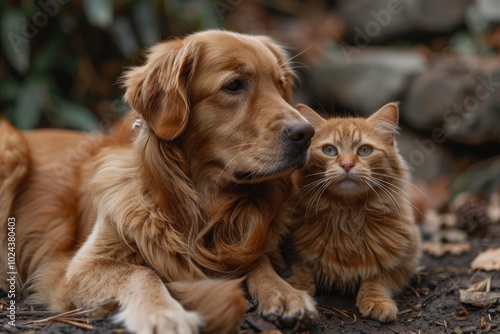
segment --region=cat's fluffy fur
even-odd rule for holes
[[[297,108],[315,128],[316,133],[311,146],[311,159],[304,169],[296,173],[297,194],[290,207],[293,224],[290,240],[295,259],[289,281],[294,287],[306,290],[314,294],[316,290],[326,291],[355,292],[358,288],[357,305],[362,315],[384,322],[396,320],[397,307],[391,296],[401,290],[415,270],[419,259],[420,238],[414,220],[411,200],[407,194],[410,183],[407,165],[399,154],[394,137],[398,121],[398,105],[390,102],[368,118],[332,118],[327,121],[303,104]],[[362,148],[361,156],[358,151],[364,144],[370,148]]]

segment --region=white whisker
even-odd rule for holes
[[[389,198],[398,212],[401,221],[403,220],[403,216],[399,204],[398,204],[396,199],[392,194],[392,193],[397,194],[393,189],[389,188],[380,182],[377,182],[380,180],[372,178],[371,180],[370,178],[371,183],[383,191]]]
[[[295,55],[289,58],[284,62],[287,64],[288,64],[294,59],[300,56],[311,49],[314,45],[316,43],[312,43],[312,44],[302,51]]]
[[[361,178],[367,186],[371,188],[371,189],[376,195],[378,197],[381,204],[383,208],[384,214],[384,218],[387,218],[386,211],[387,209],[382,199],[378,193],[373,187],[370,183],[370,178],[366,176],[361,176]]]
[[[392,183],[375,177],[374,179],[378,181],[381,185],[384,185],[387,189],[391,189],[393,193],[399,195],[399,196],[403,196],[408,200],[410,205],[421,214],[424,214],[419,210],[418,206],[411,197],[408,193],[399,187]]]
[[[309,200],[309,201],[306,207],[306,214],[305,214],[307,221],[312,208],[312,207],[317,200],[316,211],[316,215],[317,213],[317,207],[319,204],[320,199],[321,195],[331,182],[330,179],[325,178],[320,180],[323,182],[317,184],[317,187],[315,187],[315,191]]]
[[[394,179],[404,183],[414,188],[424,195],[426,199],[430,202],[432,202],[430,198],[428,196],[423,190],[416,186],[411,182],[402,178],[397,177],[385,174],[378,173],[374,172],[372,172],[373,175],[386,177]],[[371,170],[378,170],[375,168]]]

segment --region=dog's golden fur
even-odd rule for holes
[[[133,68],[124,75],[125,98],[142,121],[131,131],[133,119],[126,120],[116,132],[109,136],[92,136],[63,130],[38,130],[24,133],[31,161],[30,173],[19,188],[14,187],[23,175],[11,174],[2,180],[2,205],[16,197],[9,215],[16,217],[18,278],[32,302],[45,304],[52,310],[59,311],[74,307],[120,307],[116,318],[132,331],[144,333],[196,333],[200,331],[218,333],[234,331],[247,307],[237,279],[245,276],[250,294],[256,300],[263,315],[284,325],[306,325],[316,314],[313,301],[306,293],[292,288],[274,272],[267,254],[275,250],[286,225],[279,209],[290,194],[289,177],[293,170],[305,164],[313,130],[303,117],[289,105],[293,76],[282,50],[268,38],[217,31],[208,31],[158,44],[151,49],[143,66]],[[0,287],[5,288],[5,279],[1,278]],[[2,159],[9,150],[2,149]],[[6,221],[2,212],[2,229]],[[2,261],[6,248],[2,245]]]
[[[27,143],[23,136],[7,122],[0,118],[0,153],[1,151],[0,178],[1,181],[0,186],[0,220],[1,224],[5,224],[8,220],[9,214],[14,198],[13,194],[16,192],[18,187],[28,172],[29,160],[29,156]],[[5,238],[0,238],[0,245],[2,250],[6,248],[5,242]],[[5,260],[5,256],[0,259],[1,268],[6,268]]]

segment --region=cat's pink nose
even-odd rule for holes
[[[355,164],[351,162],[342,162],[340,165],[345,171],[347,174],[355,165]]]

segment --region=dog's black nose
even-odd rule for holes
[[[314,129],[311,125],[307,123],[297,124],[292,126],[285,131],[288,137],[297,147],[302,148],[309,148],[311,141],[311,139],[315,133]]]

